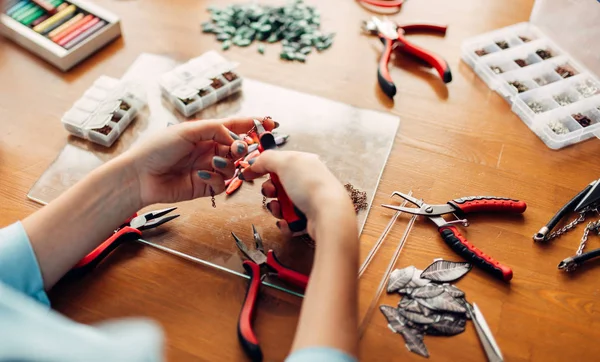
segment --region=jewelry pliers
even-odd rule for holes
[[[239,250],[249,259],[243,262],[243,266],[250,279],[249,284],[238,322],[238,338],[245,352],[252,361],[262,361],[263,355],[259,343],[252,326],[252,320],[255,312],[255,308],[260,286],[264,275],[268,273],[275,274],[280,279],[304,290],[308,283],[308,276],[302,274],[287,268],[280,263],[271,249],[265,255],[262,238],[253,224],[252,226],[253,234],[255,245],[255,249],[249,249],[241,239],[232,231],[232,235]]]
[[[393,98],[396,93],[396,87],[390,75],[388,66],[391,58],[392,51],[397,48],[418,58],[421,59],[436,69],[445,84],[452,81],[452,75],[448,63],[442,58],[414,44],[406,39],[405,33],[412,31],[432,31],[445,34],[447,28],[446,26],[430,24],[414,24],[401,26],[389,20],[382,20],[376,17],[372,17],[371,20],[363,23],[363,30],[368,33],[378,35],[384,46],[384,50],[381,56],[378,67],[378,81],[381,88],[388,97]]]
[[[490,196],[482,196],[466,197],[452,200],[443,205],[430,205],[411,196],[395,191],[392,196],[399,196],[420,208],[403,207],[391,205],[381,205],[384,207],[416,215],[426,216],[436,225],[444,241],[460,256],[501,280],[508,281],[512,279],[513,273],[510,268],[501,264],[490,256],[484,253],[465,238],[454,225],[458,223],[468,226],[468,220],[460,218],[469,213],[482,212],[492,212],[523,213],[527,206],[525,202],[506,198]],[[448,221],[443,218],[443,214],[455,214],[459,220]]]

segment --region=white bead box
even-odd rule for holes
[[[121,81],[110,77],[102,76],[95,81],[92,87],[87,90],[84,94],[62,118],[62,123],[66,130],[77,137],[83,138],[106,147],[110,147],[126,129],[146,103],[145,92],[141,86],[134,83]]]
[[[600,137],[600,83],[597,77],[542,33],[540,29],[530,23],[520,23],[472,38],[462,44],[462,58],[488,86],[499,94],[512,105],[511,109],[550,149],[558,149],[595,137]]]
[[[163,96],[182,114],[186,117],[191,117],[196,113],[241,90],[242,78],[234,70],[238,64],[229,61],[214,51],[210,51],[181,65],[162,75],[159,83]]]

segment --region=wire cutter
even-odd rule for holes
[[[466,197],[452,200],[443,205],[431,205],[408,195],[395,191],[392,196],[399,196],[420,208],[403,207],[391,205],[381,205],[384,207],[416,215],[427,216],[432,222],[436,224],[443,239],[456,253],[501,280],[508,281],[512,279],[513,271],[508,267],[503,265],[470,243],[459,231],[454,225],[458,223],[468,226],[468,221],[462,217],[467,214],[478,212],[492,212],[523,213],[527,207],[525,202],[506,198],[490,196],[482,196]],[[448,221],[443,218],[443,214],[454,214],[457,220]]]
[[[370,34],[378,35],[384,46],[384,50],[381,56],[378,67],[378,81],[381,88],[388,97],[393,98],[396,93],[396,87],[392,79],[388,68],[392,52],[396,47],[424,61],[436,69],[445,84],[452,81],[452,75],[448,64],[443,58],[415,45],[406,39],[405,33],[413,31],[430,31],[437,32],[444,35],[447,29],[446,26],[430,24],[413,24],[400,26],[393,22],[388,20],[382,20],[376,17],[372,17],[371,20],[363,23],[363,30]]]
[[[263,356],[256,336],[252,326],[252,322],[259,290],[264,275],[274,272],[278,278],[300,288],[305,289],[308,283],[308,276],[302,274],[287,268],[278,261],[273,250],[269,250],[265,255],[262,238],[253,224],[252,226],[253,234],[256,249],[250,250],[240,238],[232,231],[232,235],[239,250],[249,259],[243,262],[243,266],[250,278],[250,281],[239,318],[238,325],[238,337],[246,354],[250,357],[252,361],[262,361]]]
[[[307,220],[305,215],[292,202],[279,181],[278,176],[274,173],[270,173],[271,180],[276,189],[277,197],[281,207],[281,211],[284,219],[288,224],[290,230],[294,233],[298,233],[304,231],[307,226]],[[259,139],[259,144],[258,149],[261,154],[264,150],[277,149],[277,142],[275,137],[272,133],[265,130],[260,121],[254,119],[254,126]]]
[[[70,274],[84,273],[96,267],[100,262],[120,245],[125,242],[138,239],[142,234],[143,230],[151,229],[159,226],[180,216],[178,215],[163,216],[177,209],[175,207],[148,212],[140,215],[135,214],[115,231],[114,234],[86,256],[70,271]]]

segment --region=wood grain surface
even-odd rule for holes
[[[529,206],[523,217],[473,216],[463,233],[478,247],[514,269],[514,279],[509,285],[498,282],[476,269],[457,284],[481,309],[507,361],[595,360],[600,352],[600,308],[597,303],[599,264],[592,263],[570,275],[556,269],[558,262],[576,251],[581,229],[546,246],[534,244],[531,237],[565,201],[600,174],[597,158],[600,142],[593,140],[559,151],[551,151],[512,113],[507,103],[488,89],[460,59],[460,44],[465,38],[529,19],[533,1],[516,0],[409,1],[394,19],[401,23],[424,21],[450,24],[446,37],[412,35],[417,43],[442,55],[449,63],[455,79],[446,88],[434,73],[409,57],[398,56],[390,70],[399,90],[394,102],[386,100],[376,84],[376,66],[381,46],[378,40],[360,34],[360,22],[372,15],[352,0],[316,1],[323,15],[323,28],[338,33],[333,48],[323,53],[310,55],[306,64],[288,63],[278,60],[279,45],[268,46],[264,56],[257,53],[256,46],[230,49],[226,56],[241,63],[240,72],[246,76],[361,107],[392,112],[402,117],[397,139],[373,205],[389,201],[392,190],[409,191],[431,203],[443,203],[452,198],[479,194],[504,196],[526,200]],[[96,1],[122,17],[123,36],[66,75],[12,43],[0,40],[0,226],[22,219],[39,208],[24,195],[64,146],[67,136],[59,121],[63,112],[102,74],[119,78],[141,52],[161,53],[182,61],[219,46],[212,37],[200,34],[200,22],[206,20],[208,1]],[[167,341],[166,354],[170,361],[216,361],[245,360],[236,336],[236,323],[247,280],[180,260],[136,243],[122,247],[92,274],[78,281],[60,284],[50,293],[55,309],[80,322],[93,323],[112,318],[139,316],[154,319],[164,327]],[[301,303],[299,298],[264,288],[255,323],[267,360],[283,360],[289,351]],[[390,333],[382,316],[376,310],[361,341],[361,361],[423,360],[405,349],[401,336]],[[434,258],[459,259],[444,245],[432,224],[418,219],[396,267],[414,265],[424,269]],[[433,361],[485,361],[484,355],[471,323],[464,334],[454,337],[425,337]],[[361,280],[360,303],[364,314],[409,217],[402,215]],[[393,213],[374,205],[361,238],[362,256],[366,255]],[[397,304],[399,295],[383,295],[378,304]],[[589,248],[598,246],[598,239],[592,236]],[[178,234],[178,230],[164,226],[169,233]]]

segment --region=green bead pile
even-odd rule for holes
[[[211,15],[211,20],[202,24],[203,33],[214,33],[217,40],[222,42],[222,49],[227,50],[233,45],[244,47],[248,46],[256,40],[262,42],[271,43],[282,42],[282,49],[279,58],[287,60],[305,62],[306,58],[314,49],[321,51],[329,48],[333,42],[334,33],[324,34],[319,30],[320,24],[320,12],[314,7],[304,4],[302,0],[294,0],[281,7],[253,4],[241,4],[231,5],[221,9],[209,6],[208,10]],[[265,49],[263,44],[259,44],[258,52],[264,55]]]

